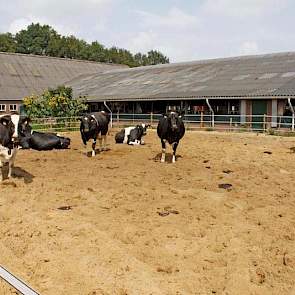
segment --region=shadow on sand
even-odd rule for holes
[[[12,176],[13,178],[24,179],[24,183],[29,184],[27,183],[32,183],[35,176],[31,174],[23,169],[19,167],[14,167],[12,171]]]

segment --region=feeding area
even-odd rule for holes
[[[12,178],[0,184],[0,239],[1,262],[12,272],[41,294],[233,294],[290,294],[294,293],[295,261],[295,215],[294,211],[295,141],[293,137],[268,136],[264,134],[203,132],[187,131],[177,150],[176,162],[171,164],[172,152],[167,148],[166,163],[161,163],[161,145],[155,131],[149,129],[144,146],[115,145],[114,137],[118,129],[111,129],[106,150],[93,157],[87,157],[92,148],[84,149],[79,132],[65,133],[71,140],[71,149],[47,151],[19,150],[16,160]],[[0,279],[0,294],[14,294],[14,289]]]

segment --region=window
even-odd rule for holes
[[[10,104],[9,106],[9,110],[12,111],[17,111],[17,105],[15,104]]]
[[[0,112],[5,112],[6,110],[6,105],[4,104],[0,104]]]

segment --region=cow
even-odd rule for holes
[[[81,123],[80,124],[80,131],[82,140],[85,146],[86,149],[87,145],[87,142],[91,139],[93,139],[92,148],[92,157],[94,157],[96,153],[95,150],[97,137],[99,139],[100,149],[101,150],[106,150],[106,137],[108,130],[108,126],[110,119],[110,115],[103,111],[100,112],[95,112],[87,114],[86,114],[80,118]],[[102,140],[104,144],[103,148],[102,146]]]
[[[53,133],[46,133],[33,131],[29,124],[30,120],[28,118],[20,119],[19,128],[19,145],[24,149],[29,149],[29,148],[40,151],[43,151],[55,149],[65,149],[69,147],[71,141],[70,138],[63,137]]]
[[[185,128],[184,124],[182,120],[182,113],[172,112],[166,114],[161,118],[160,119],[157,128],[157,133],[159,137],[161,140],[162,147],[162,151],[161,162],[165,162],[166,144],[166,140],[171,146],[172,144],[173,152],[172,162],[175,163],[176,157],[176,153],[177,147],[181,138],[184,136],[185,132]]]
[[[19,118],[20,118],[18,114],[13,114],[9,115],[0,115],[0,182],[4,181],[3,180],[2,168],[4,164],[8,163],[9,168],[8,173],[8,178],[10,178],[12,173],[12,168],[13,168],[16,155],[18,148],[18,132]]]
[[[151,125],[141,124],[134,127],[127,127],[123,129],[115,135],[115,142],[118,143],[126,143],[129,145],[143,145],[144,143],[142,137],[146,135],[147,128]]]

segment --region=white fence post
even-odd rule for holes
[[[295,119],[295,115],[293,112],[292,117],[292,132],[294,132],[294,127]]]

